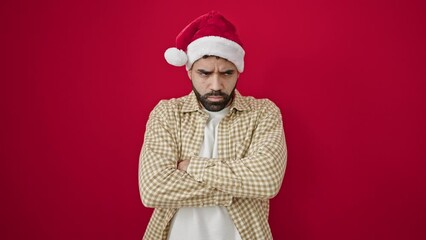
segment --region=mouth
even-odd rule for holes
[[[208,99],[209,100],[214,102],[221,101],[225,98],[222,96],[209,96]]]

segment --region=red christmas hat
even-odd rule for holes
[[[239,72],[243,72],[244,68],[244,57],[245,53],[240,40],[236,32],[235,26],[221,15],[215,11],[212,11],[199,17],[186,26],[179,34],[176,39],[176,47],[173,47],[166,50],[164,56],[168,63],[175,66],[182,66],[186,65],[186,69],[189,70],[194,62],[206,55],[211,55],[221,57],[235,64]]]

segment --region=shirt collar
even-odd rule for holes
[[[192,90],[191,92],[185,99],[182,108],[181,112],[192,112],[197,111],[202,109],[196,97],[195,93]],[[248,103],[242,96],[237,89],[236,91],[235,89],[235,96],[230,106],[230,110],[231,112],[234,108],[239,111],[250,110],[250,107]]]

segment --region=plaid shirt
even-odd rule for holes
[[[200,148],[203,141],[204,129],[208,116],[201,108],[194,93],[180,98],[160,101],[151,113],[146,128],[144,143],[141,151],[139,165],[139,188],[143,205],[155,208],[145,233],[144,239],[154,240],[167,239],[171,219],[180,207],[225,206],[241,236],[243,240],[254,239],[273,239],[268,222],[269,206],[269,199],[275,196],[281,187],[287,160],[287,151],[281,115],[279,108],[269,100],[242,96],[236,91],[235,97],[231,105],[229,114],[223,118],[218,127],[218,158],[211,159],[199,157]],[[177,161],[190,158],[190,163],[186,172],[177,169]]]

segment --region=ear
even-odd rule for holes
[[[190,70],[188,70],[187,73],[190,80],[192,81],[192,71]]]

